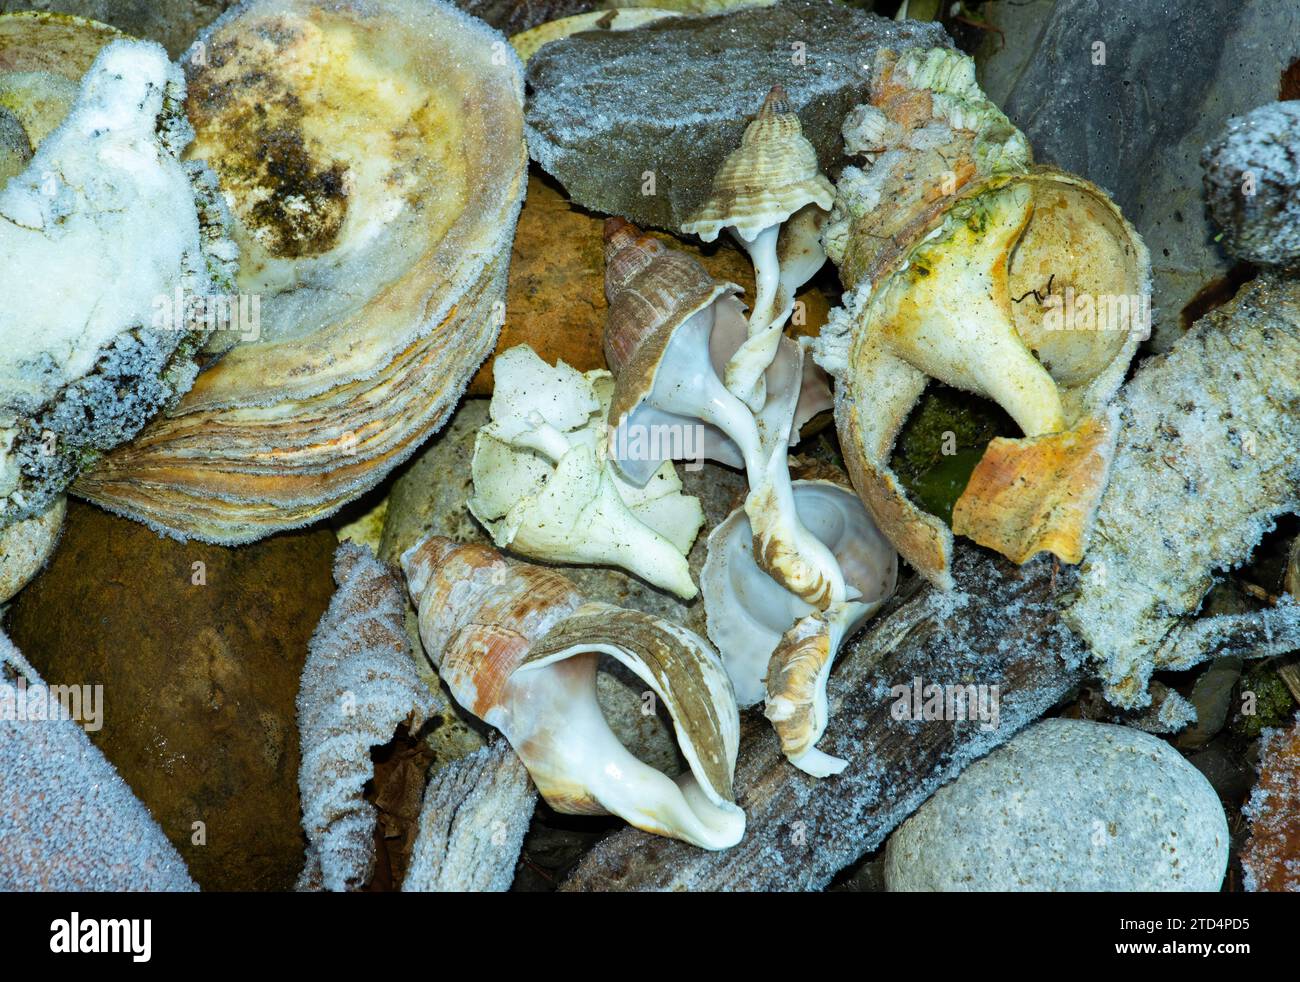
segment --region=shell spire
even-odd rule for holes
[[[802,126],[779,83],[770,90],[758,114],[743,133],[739,147],[728,156],[715,175],[710,194],[681,230],[698,235],[706,242],[714,241],[723,229],[731,226],[744,241],[753,241],[764,229],[782,222],[811,202],[828,211],[834,202],[834,186],[820,173],[816,150],[803,133]]]

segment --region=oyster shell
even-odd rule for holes
[[[873,65],[870,101],[852,111],[843,124],[847,150],[862,157],[866,166],[845,168],[822,239],[847,289],[843,308],[835,311],[814,347],[817,361],[837,378],[837,428],[855,487],[881,527],[908,561],[932,582],[949,589],[953,531],[1022,562],[1044,548],[1070,563],[1078,562],[1108,475],[1116,431],[1107,407],[1149,325],[1149,256],[1140,238],[1103,191],[1081,178],[1032,164],[1027,141],[979,90],[970,58],[946,49],[881,52]],[[1017,421],[1026,437],[991,444],[954,511],[953,530],[911,502],[887,463],[894,440],[931,376],[992,399]],[[1099,329],[1098,304],[1115,317]]]
[[[0,527],[47,513],[76,475],[102,453],[135,436],[150,418],[190,387],[197,370],[195,354],[210,332],[184,316],[159,322],[158,297],[205,295],[229,282],[234,252],[210,171],[199,164],[178,159],[193,135],[182,111],[185,89],[182,75],[156,43],[130,40],[103,25],[63,15],[0,16],[0,117],[7,151],[0,158],[11,175],[0,190],[0,443]]]
[[[77,494],[180,536],[226,543],[246,542],[323,517],[371,487],[442,424],[475,369],[492,349],[501,325],[511,238],[525,187],[522,67],[501,35],[445,3],[408,0],[333,3],[322,0],[254,0],[230,11],[209,27],[184,57],[191,91],[187,107],[198,134],[193,154],[214,166],[233,214],[241,256],[237,290],[260,315],[219,336],[211,351],[226,351],[178,406],[80,480]]]

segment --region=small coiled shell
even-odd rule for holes
[[[755,119],[746,127],[740,146],[727,157],[715,176],[710,195],[681,230],[687,234],[698,234],[703,241],[712,242],[724,228],[732,227],[743,240],[753,241],[763,229],[779,224],[807,205],[815,202],[821,209],[829,209],[834,201],[834,187],[820,171],[815,150],[804,135],[797,115],[792,111],[782,86],[773,86]]]
[[[738,745],[739,717],[731,685],[716,653],[694,633],[661,618],[600,603],[585,603],[568,579],[547,569],[512,563],[490,548],[430,536],[407,551],[401,558],[417,608],[421,640],[458,703],[503,732],[529,771],[541,794],[556,811],[578,814],[615,813],[640,828],[716,850],[734,845],[744,832],[744,814],[733,800],[732,782]],[[596,671],[601,654],[615,658],[645,681],[669,711],[689,773],[674,780],[633,756],[612,732],[596,698]]]

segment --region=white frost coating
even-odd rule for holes
[[[528,345],[519,345],[499,355],[494,364],[494,391],[490,407],[491,421],[478,432],[472,466],[475,493],[468,503],[471,513],[487,528],[497,546],[533,558],[557,562],[620,566],[658,587],[689,599],[697,593],[685,558],[704,520],[698,499],[682,494],[682,484],[670,461],[665,461],[643,488],[623,479],[607,458],[606,419],[613,389],[612,376],[601,369],[582,374],[563,363],[549,367]]]
[[[59,388],[91,370],[103,347],[119,333],[152,324],[157,297],[170,298],[178,287],[192,288],[180,259],[199,257],[199,226],[191,183],[184,167],[160,141],[157,126],[168,84],[181,84],[180,72],[156,43],[120,41],[105,46],[86,75],[77,100],[65,121],[40,145],[25,171],[0,189],[0,238],[5,300],[0,309],[0,389],[7,404],[36,405],[52,397]]]
[[[422,684],[409,654],[410,643],[405,628],[406,606],[400,581],[366,549],[346,542],[336,551],[334,573],[338,589],[312,638],[296,702],[302,751],[299,778],[304,827],[309,843],[306,865],[299,879],[298,889],[350,890],[365,886],[373,867],[376,811],[363,797],[364,784],[374,777],[370,748],[387,743],[404,720],[414,731],[434,709],[432,697]]]
[[[74,720],[17,720],[14,704],[0,695],[0,891],[124,891],[131,890],[196,891],[182,859],[142,803]],[[29,702],[45,685],[8,638],[0,632],[0,683],[10,691],[25,679]]]
[[[1108,702],[1131,709],[1150,703],[1146,682],[1157,668],[1185,669],[1218,652],[1226,638],[1245,629],[1244,619],[1214,618],[1198,626],[1179,623],[1198,609],[1217,572],[1244,562],[1277,517],[1300,508],[1300,301],[1300,284],[1263,277],[1244,288],[1232,303],[1199,322],[1166,355],[1148,361],[1117,398],[1122,423],[1109,487],[1102,499],[1076,597],[1063,616],[1089,644],[1100,662]],[[1267,632],[1294,633],[1300,620],[1294,605],[1283,605],[1261,620],[1260,648],[1268,644]]]
[[[419,821],[419,830],[402,890],[406,892],[457,892],[476,891],[503,892],[509,889],[537,798],[526,768],[505,739],[449,764],[435,773],[426,791]]]

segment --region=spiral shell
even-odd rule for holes
[[[864,166],[845,168],[823,237],[827,253],[836,262],[847,293],[814,346],[816,361],[838,378],[836,424],[852,481],[882,530],[916,569],[944,589],[952,586],[949,568],[954,530],[1021,562],[1044,548],[1067,562],[1079,562],[1106,481],[1116,432],[1107,410],[1149,321],[1149,257],[1141,239],[1104,192],[1079,177],[1032,165],[1027,141],[978,89],[971,59],[947,48],[877,54],[868,101],[845,119],[846,149],[863,157]],[[912,503],[888,464],[895,437],[931,377],[997,401],[1017,421],[1026,436],[991,446],[955,509],[953,530]],[[1077,292],[1125,313],[1104,331],[1064,326],[1060,312]]]
[[[732,782],[739,737],[739,716],[731,686],[717,654],[691,631],[657,617],[600,603],[586,603],[567,579],[547,569],[510,563],[491,549],[433,536],[415,545],[401,557],[411,594],[417,604],[421,641],[458,703],[504,733],[549,804],[558,811],[579,814],[613,813],[646,830],[717,850],[735,844],[744,832],[744,814],[733,802]],[[674,780],[637,759],[622,745],[604,717],[596,697],[596,672],[600,655],[612,656],[644,680],[669,711],[689,773]]]
[[[772,87],[755,119],[747,126],[739,147],[727,157],[715,176],[709,197],[682,227],[682,232],[699,235],[706,243],[715,240],[723,228],[732,227],[743,240],[752,241],[763,229],[779,224],[810,203],[829,210],[835,198],[834,186],[820,172],[815,149],[804,135],[797,114],[792,111],[783,88],[779,84]]]

